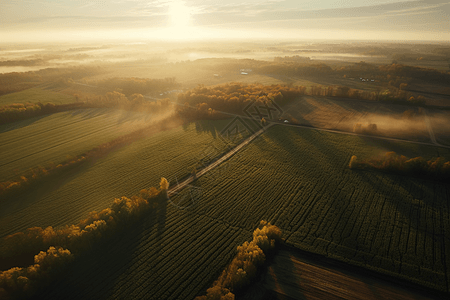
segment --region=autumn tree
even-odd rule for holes
[[[169,186],[169,183],[166,178],[162,177],[160,183],[160,189],[163,190],[168,190]]]

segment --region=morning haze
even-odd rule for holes
[[[450,296],[450,85],[449,3],[445,1],[331,1],[252,0],[244,1],[181,0],[49,1],[13,1],[0,5],[0,299],[444,299]]]

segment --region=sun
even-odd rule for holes
[[[190,26],[191,16],[190,8],[185,5],[184,1],[179,0],[175,0],[170,3],[169,6],[170,26],[172,29],[179,30],[185,29],[189,27]]]

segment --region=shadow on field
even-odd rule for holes
[[[108,235],[94,242],[91,248],[77,255],[74,262],[63,272],[65,273],[40,292],[37,298],[42,299],[113,299],[122,294],[123,289],[128,290],[130,285],[142,288],[140,295],[150,295],[152,286],[150,279],[157,271],[157,265],[160,261],[161,255],[166,256],[163,252],[163,245],[167,207],[167,201],[162,197],[158,197],[157,206],[136,219],[127,220],[125,224]],[[152,241],[142,254],[142,242]],[[128,278],[139,278],[139,282],[131,282]],[[140,271],[143,267],[146,272]],[[153,272],[147,272],[149,268]],[[136,277],[136,271],[140,276]]]
[[[299,205],[303,199],[298,200],[293,207],[295,211],[288,213],[281,229],[296,231],[306,224],[307,233],[301,234],[299,242],[307,240],[307,244],[319,238],[325,239],[335,243],[332,247],[327,247],[325,251],[349,259],[353,258],[354,253],[338,247],[343,246],[372,255],[378,254],[383,258],[391,259],[400,258],[407,252],[411,251],[406,244],[401,244],[402,249],[397,249],[398,237],[391,231],[391,227],[395,225],[395,218],[402,218],[408,220],[409,226],[403,224],[408,231],[411,227],[434,241],[436,237],[431,227],[425,225],[419,215],[424,206],[438,212],[441,208],[435,199],[435,188],[437,183],[427,180],[375,171],[351,170],[347,168],[353,146],[338,146],[324,138],[317,138],[317,134],[325,134],[318,132],[311,134],[303,128],[294,134],[289,128],[278,128],[279,132],[265,135],[280,148],[271,158],[275,163],[284,164],[290,161],[292,166],[291,173],[295,173],[294,169],[298,169],[299,174],[307,175],[301,179],[310,183],[321,197],[329,199],[326,204],[320,201],[311,203],[310,208],[303,208]],[[364,209],[371,210],[367,212],[367,218],[363,217],[365,222],[370,222],[370,234],[361,233],[356,227],[362,216],[357,216],[360,209],[355,201],[367,201],[363,197],[367,194],[374,195],[374,199],[362,204]],[[402,272],[397,264],[389,264],[385,261],[375,262],[370,260],[365,263],[397,273]],[[388,224],[369,216],[375,208],[375,213],[389,219]],[[295,225],[290,223],[299,214],[304,214]],[[428,282],[421,274],[413,274],[412,277]],[[322,220],[327,224],[334,224],[331,231],[324,227]],[[427,259],[417,256],[419,266]],[[260,147],[268,147],[262,143],[254,143]],[[387,148],[391,143],[383,141]],[[408,147],[399,144],[398,148]],[[369,207],[377,202],[377,206]],[[276,130],[276,126],[269,130]],[[306,163],[307,168],[302,170]],[[316,214],[320,214],[318,220]],[[303,144],[305,151],[302,152]],[[285,206],[283,210],[288,211]]]
[[[72,110],[69,112],[71,116],[79,116],[80,118],[84,120],[103,115],[106,115],[117,109],[105,108],[89,108],[87,109],[80,109]]]
[[[362,142],[368,146],[372,146],[379,148],[383,148],[383,151],[380,150],[378,154],[383,155],[387,152],[393,151],[399,155],[403,155],[411,158],[418,156],[422,156],[426,159],[430,159],[434,157],[440,157],[438,147],[430,145],[425,145],[406,143],[396,141],[392,141],[380,139],[376,139],[368,137],[362,136],[357,136]],[[421,153],[420,155],[417,153]]]
[[[3,133],[29,126],[38,121],[48,116],[49,115],[42,115],[34,117],[25,120],[13,122],[14,123],[9,123],[1,125],[0,126],[0,134]]]
[[[0,197],[0,203],[2,204],[2,208],[0,211],[0,220],[7,220],[9,215],[16,211],[19,211],[35,204],[37,199],[44,199],[46,195],[63,186],[75,178],[79,176],[79,174],[86,171],[95,163],[91,161],[67,169],[63,172],[59,172],[38,180],[23,188],[23,190],[13,190],[5,194]],[[0,238],[14,232],[5,233],[0,230]],[[0,221],[0,228],[2,227]]]
[[[164,197],[159,197],[158,199],[157,206],[158,204],[157,209],[155,209],[157,224],[158,224],[157,229],[157,241],[161,241],[162,239],[162,235],[164,234],[166,222],[167,208],[168,202],[166,198]],[[162,245],[160,243],[158,246],[158,252]]]
[[[39,294],[37,298],[42,299],[109,299],[114,298],[114,291],[117,286],[118,282],[125,284],[128,282],[122,278],[133,264],[133,260],[137,254],[135,251],[140,240],[144,229],[148,228],[148,224],[135,223],[131,228],[122,228],[115,232],[113,236],[97,243],[90,249],[77,256],[75,262],[71,264],[59,278],[53,282]]]
[[[215,140],[217,136],[216,132],[220,132],[220,129],[216,127],[216,123],[208,120],[200,120],[195,122],[195,128],[197,133],[204,133],[202,132],[210,133]]]

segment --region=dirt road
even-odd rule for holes
[[[173,187],[168,189],[168,196],[175,194],[192,182],[197,178],[202,176],[225,161],[230,158],[244,147],[269,128],[276,124],[272,123],[273,124],[268,124],[265,128],[260,130],[256,132],[230,151],[224,155],[219,159],[196,173],[196,178],[190,176],[189,178]]]
[[[450,149],[450,146],[446,146],[438,144],[434,137],[434,133],[432,136],[430,132],[430,137],[432,137],[432,139],[433,143],[420,142],[401,139],[391,138],[379,136],[371,135],[342,131],[326,129],[321,128],[317,127],[300,125],[283,123],[279,125],[286,126],[297,127],[310,129],[335,133],[342,134],[357,136],[363,136],[369,138],[386,140],[391,141],[396,141],[423,145],[436,146],[444,148]]]

